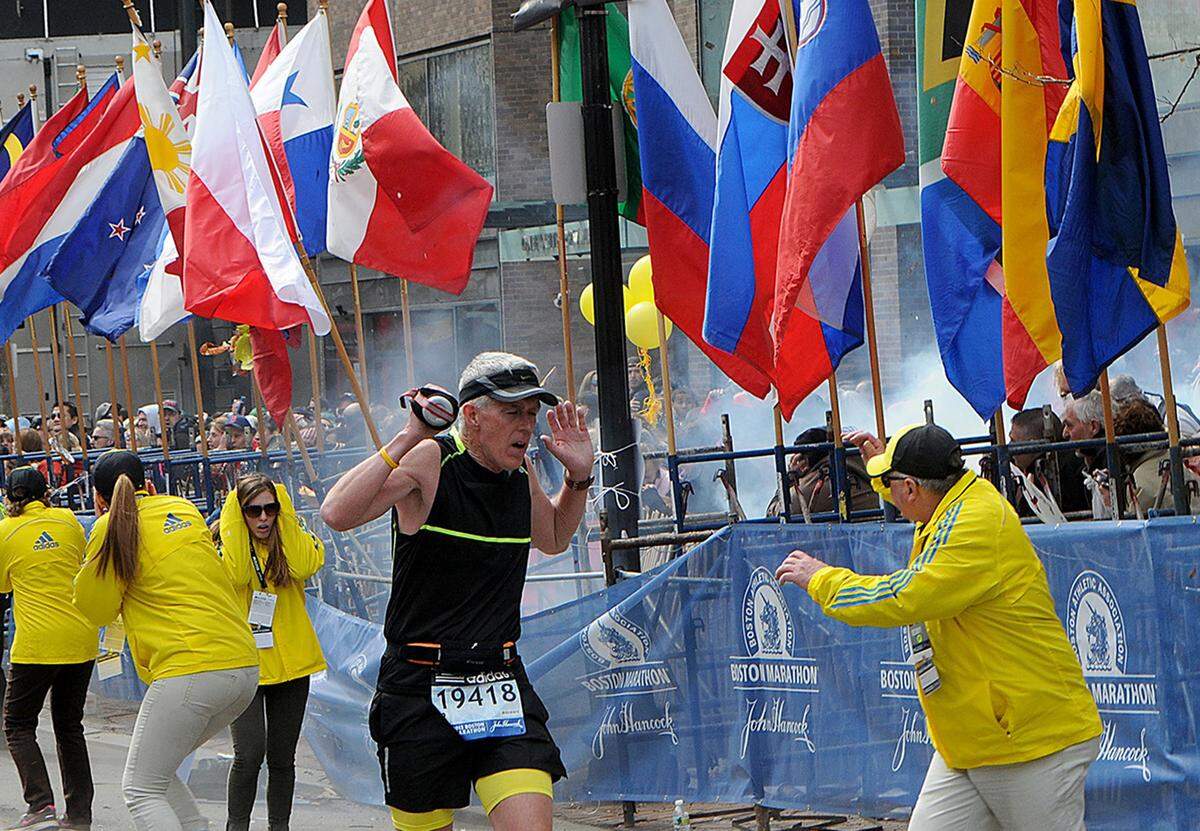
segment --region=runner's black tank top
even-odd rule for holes
[[[523,468],[513,472],[494,473],[478,464],[454,435],[435,438],[442,452],[439,485],[427,521],[415,535],[400,534],[394,509],[392,513],[393,561],[392,590],[383,626],[388,646],[419,643],[497,646],[518,640],[520,633],[520,607],[530,547],[531,509],[528,475]],[[381,670],[381,679],[410,674],[386,659]]]

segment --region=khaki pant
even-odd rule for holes
[[[949,768],[939,754],[934,753],[910,822],[908,831],[1084,831],[1084,784],[1088,768],[1097,757],[1099,737],[1069,747],[1043,758],[1017,764],[991,766],[962,770]]]
[[[259,669],[255,667],[214,671],[157,680],[151,684],[144,698],[135,724],[123,779],[123,794],[136,831],[200,831],[208,828],[208,822],[200,813],[190,791],[175,773],[186,757],[226,727],[244,711],[256,694]]]

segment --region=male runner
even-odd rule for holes
[[[582,410],[541,388],[535,365],[509,353],[484,352],[472,360],[461,375],[458,429],[442,437],[415,416],[384,448],[342,477],[322,504],[322,519],[337,531],[352,529],[391,511],[394,543],[393,585],[384,625],[387,645],[370,714],[371,733],[378,746],[386,800],[398,831],[434,831],[452,828],[453,810],[467,805],[472,782],[496,831],[548,831],[552,826],[552,782],[566,774],[547,725],[548,714],[529,681],[514,646],[520,635],[520,603],[530,545],[550,555],[566,550],[581,520],[591,479],[593,449]],[[541,403],[547,404],[551,436],[542,438],[547,450],[565,467],[566,481],[554,499],[547,498],[526,458]]]

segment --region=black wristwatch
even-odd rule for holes
[[[585,480],[580,482],[573,481],[569,476],[564,478],[564,484],[567,489],[575,491],[587,491],[595,481],[594,474]]]

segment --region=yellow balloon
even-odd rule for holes
[[[595,316],[593,290],[593,286],[590,282],[581,292],[579,298],[579,305],[581,313],[585,320],[590,324],[594,326],[595,322]]]
[[[639,300],[635,298],[629,287],[623,284],[622,286],[623,292],[623,307],[626,314]]]
[[[628,338],[634,345],[644,349],[656,349],[660,347],[657,319],[657,311],[653,303],[646,301],[642,301],[634,304],[626,314],[626,333]],[[673,326],[669,320],[664,319],[666,337],[669,339]]]
[[[634,298],[633,302],[654,301],[654,291],[652,279],[652,267],[650,255],[641,257],[632,267],[629,276],[629,292]]]

